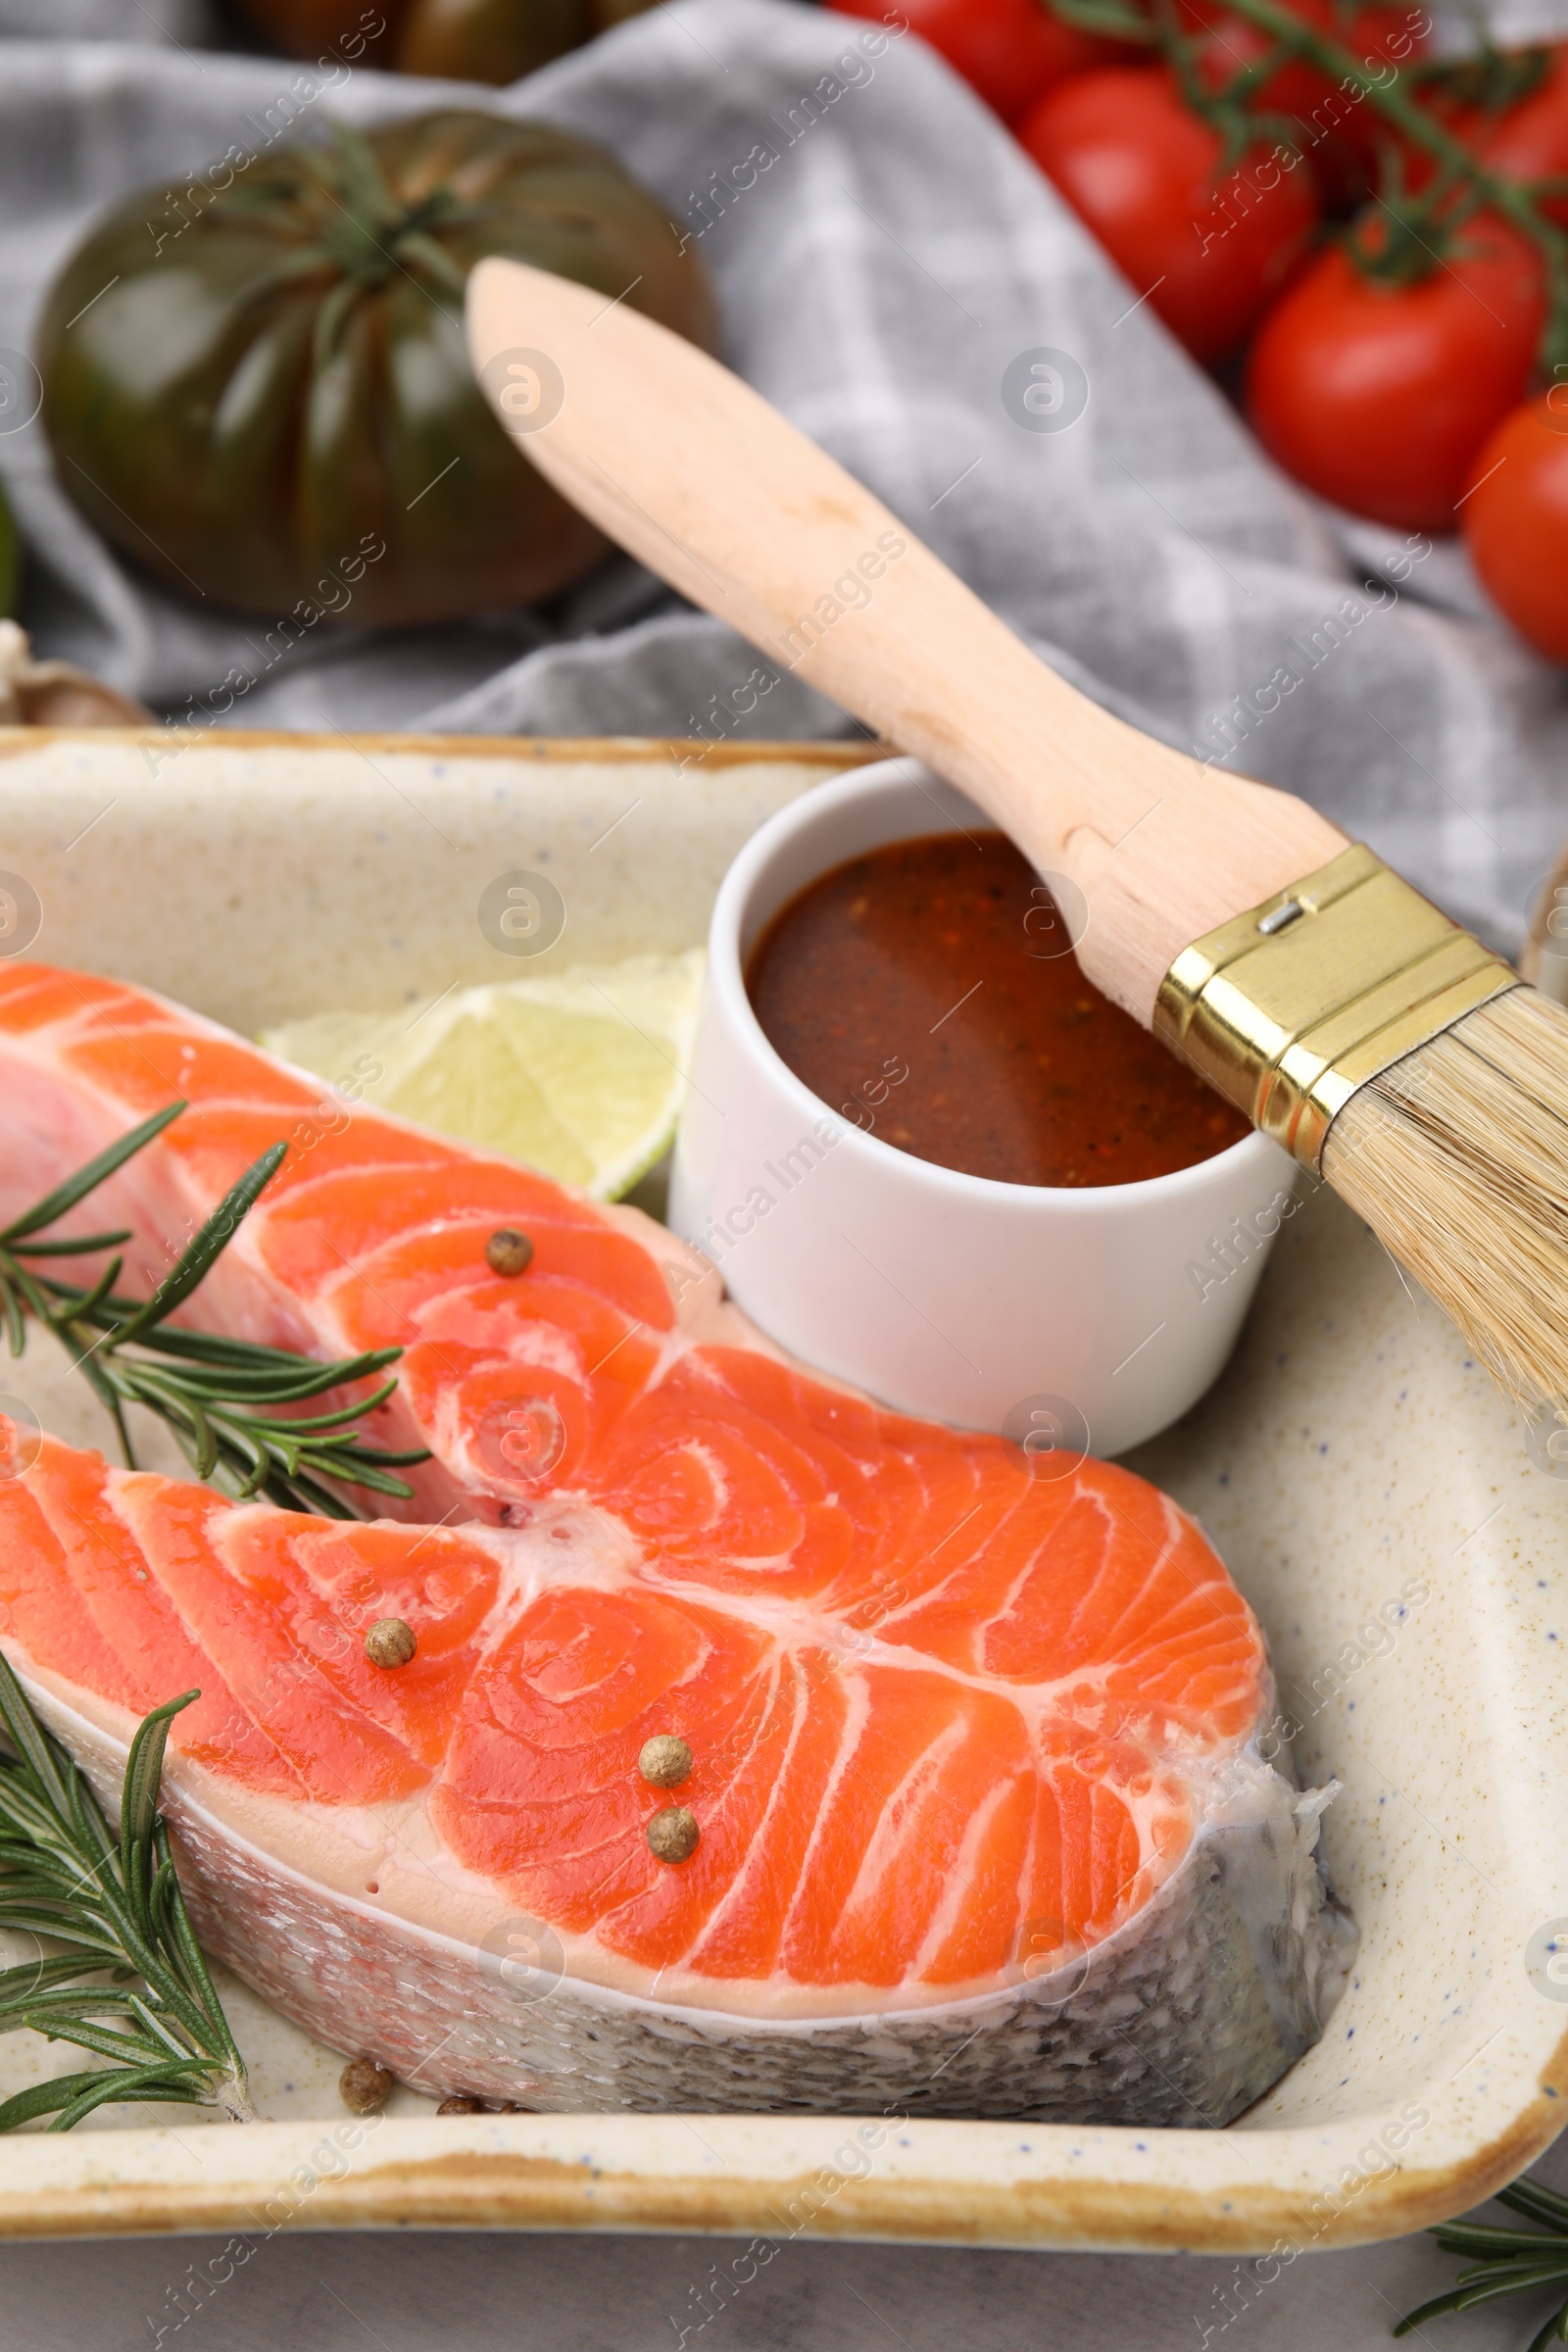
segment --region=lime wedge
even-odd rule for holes
[[[383,1014],[338,1011],[307,1017],[262,1033],[263,1046],[354,1099],[404,1116],[476,1147],[506,1154],[604,1200],[621,1198],[668,1149],[680,1111],[702,980],[703,951],[673,956],[646,956],[604,966],[576,966],[561,974],[474,987]]]

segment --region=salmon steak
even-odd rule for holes
[[[288,2016],[342,2052],[371,2055],[416,2088],[540,2108],[878,2111],[1151,2124],[1224,2124],[1316,2040],[1345,1978],[1354,1933],[1322,1886],[1315,1850],[1324,1791],[1300,1792],[1270,1761],[1274,1696],[1262,1632],[1198,1524],[1145,1481],[1092,1458],[1056,1477],[1004,1441],[903,1417],[783,1356],[725,1300],[715,1269],[658,1223],[349,1102],[206,1020],[137,988],[74,971],[0,964],[0,1224],[164,1104],[188,1107],[59,1225],[62,1235],[129,1227],[126,1262],[150,1290],[247,1166],[278,1140],[288,1154],[180,1316],[188,1325],[331,1359],[396,1346],[398,1389],[365,1429],[380,1445],[430,1449],[393,1516],[363,1522],[309,1515],[105,1459],[0,1418],[0,1643],[35,1705],[112,1803],[139,1717],[181,1690],[202,1692],[172,1725],[164,1795],[193,1917],[207,1946]],[[414,1629],[416,1654],[392,1671],[367,1654],[367,1629],[389,1616]],[[532,1241],[524,1272],[493,1272],[485,1246],[503,1228]],[[689,1749],[675,1787],[645,1774],[648,1741]]]

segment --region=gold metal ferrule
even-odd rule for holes
[[[1521,984],[1518,974],[1358,844],[1325,866],[1183,950],[1160,986],[1153,1030],[1252,1122],[1305,1165],[1318,1170],[1331,1122],[1358,1088],[1493,997]]]

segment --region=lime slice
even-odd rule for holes
[[[561,974],[470,988],[384,1014],[340,1011],[312,1016],[262,1033],[264,1047],[346,1094],[488,1151],[498,1152],[604,1200],[617,1200],[641,1179],[670,1145],[681,1106],[703,971],[703,951],[672,956],[646,956],[604,966],[577,966]]]

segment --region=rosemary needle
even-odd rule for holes
[[[1512,2296],[1568,2288],[1568,2199],[1533,2180],[1520,2180],[1498,2193],[1497,2202],[1542,2228],[1521,2230],[1464,2221],[1443,2224],[1429,2232],[1446,2252],[1474,2258],[1453,2288],[1405,2315],[1392,2331],[1396,2337],[1415,2329],[1426,2320]],[[1544,2352],[1551,2341],[1568,2342],[1568,2303],[1566,2299],[1532,2338],[1527,2352]]]
[[[235,2122],[255,2120],[243,2062],[190,1924],[157,1803],[170,1721],[200,1694],[191,1690],[148,1714],[133,1738],[126,1763],[118,1840],[77,1765],[37,1719],[9,1666],[0,1657],[0,1719],[17,1760],[0,1760],[0,1927],[51,1939],[65,1950],[0,1971],[0,2031],[29,2028],[106,2058],[110,2064],[43,2081],[0,2103],[0,2132],[53,2113],[50,2131],[66,2131],[101,2105],[128,2100],[217,2105]]]
[[[28,2027],[110,2062],[40,2082],[0,2102],[0,2132],[53,2114],[50,2131],[66,2131],[106,2102],[158,2101],[217,2105],[234,2120],[253,2121],[245,2069],[188,1918],[157,1801],[170,1721],[200,1694],[191,1690],[153,1711],[138,1728],[127,1758],[118,1840],[77,1765],[37,1720],[8,1664],[0,1656],[0,1723],[17,1760],[0,1759],[0,1926],[64,1947],[0,1972],[0,2032]],[[123,1298],[116,1291],[124,1261],[117,1254],[86,1288],[43,1272],[45,1263],[115,1250],[133,1237],[122,1229],[62,1239],[39,1238],[167,1127],[187,1105],[176,1101],[131,1129],[0,1231],[0,1315],[13,1356],[24,1353],[30,1320],[59,1338],[115,1421],[126,1465],[134,1466],[124,1407],[139,1403],[172,1429],[196,1475],[240,1499],[261,1494],[281,1507],[351,1518],[336,1485],[408,1498],[414,1491],[394,1471],[429,1457],[423,1449],[396,1453],[362,1443],[356,1426],[395,1392],[394,1377],[358,1403],[304,1417],[281,1410],[374,1377],[402,1355],[394,1347],[324,1364],[298,1353],[195,1331],[167,1320],[202,1282],[286,1154],[281,1141],[261,1155],[224,1197],[148,1300]]]
[[[124,1261],[116,1255],[90,1288],[75,1287],[37,1270],[34,1263],[113,1250],[132,1237],[123,1229],[62,1240],[35,1239],[147,1145],[187,1106],[176,1101],[120,1138],[0,1232],[0,1313],[13,1356],[24,1352],[29,1316],[58,1337],[115,1422],[124,1461],[135,1467],[124,1407],[138,1403],[170,1426],[197,1477],[241,1500],[260,1495],[282,1507],[346,1519],[355,1515],[334,1489],[345,1486],[407,1499],[414,1490],[394,1472],[428,1458],[425,1448],[396,1453],[363,1443],[356,1426],[395,1392],[395,1376],[359,1401],[326,1413],[289,1417],[282,1409],[375,1377],[398,1359],[403,1350],[392,1347],[326,1363],[287,1350],[204,1333],[167,1321],[204,1279],[286,1154],[281,1141],[263,1153],[228,1192],[148,1300],[125,1299],[116,1290]]]

